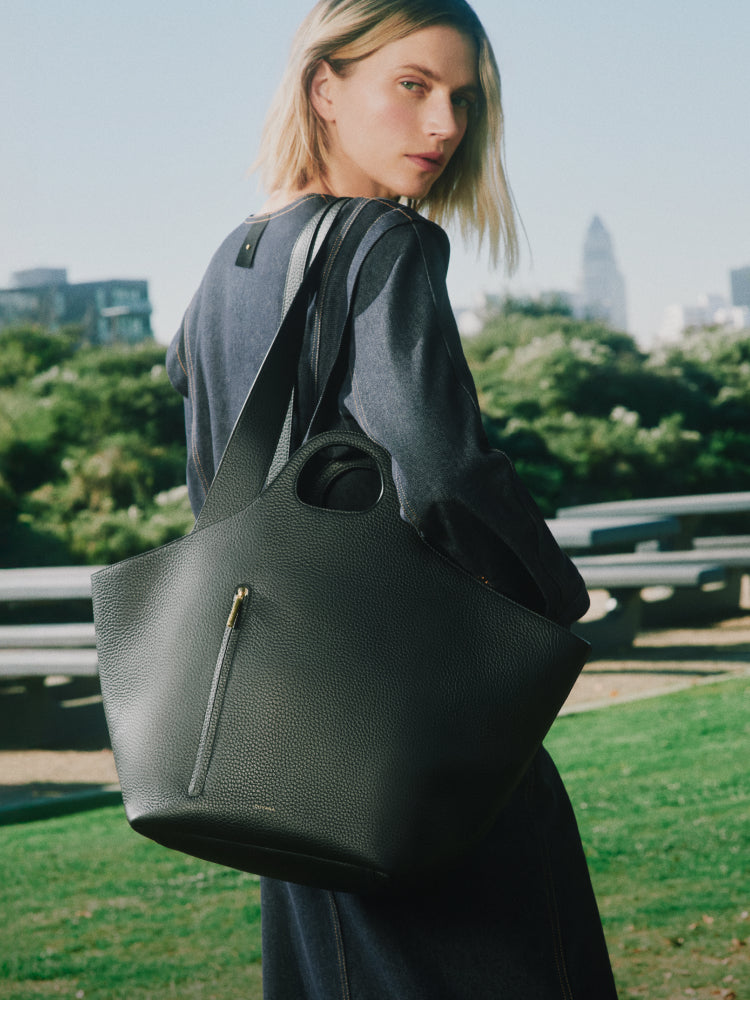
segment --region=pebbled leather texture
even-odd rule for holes
[[[134,829],[167,846],[247,871],[334,890],[365,891],[424,883],[467,851],[486,833],[543,740],[590,652],[587,642],[481,584],[426,544],[401,516],[388,453],[359,432],[325,432],[305,443],[262,490],[265,476],[242,477],[243,460],[229,444],[197,526],[187,537],[100,571],[92,579],[101,687],[127,816]],[[349,446],[356,471],[381,474],[382,495],[358,511],[320,507],[299,491],[306,465],[330,446]],[[273,456],[293,378],[286,391],[275,384],[275,416],[253,440],[265,440],[266,468]],[[240,429],[268,375],[255,384],[235,429]],[[232,608],[238,588],[248,590],[240,607]]]
[[[400,517],[387,454],[357,433],[326,433],[305,444],[260,497],[232,516],[162,548],[111,567],[94,575],[94,601],[102,692],[128,819],[137,830],[167,845],[246,870],[334,889],[367,889],[380,881],[416,881],[464,853],[489,827],[543,739],[588,655],[586,642],[490,590],[435,553]],[[303,504],[296,495],[297,474],[318,447],[348,443],[375,457],[385,486],[380,502],[365,512],[338,512]],[[249,586],[203,793],[188,796],[215,665],[236,587]]]

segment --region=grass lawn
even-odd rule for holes
[[[750,682],[745,678],[558,720],[546,742],[565,779],[580,825],[621,998],[750,999]]]
[[[170,999],[261,998],[259,885],[257,879],[166,850],[138,836],[128,826],[119,807],[106,808],[28,824],[2,826],[3,858],[0,873],[3,899],[0,914],[0,998]]]
[[[547,742],[563,773],[579,818],[622,998],[750,998],[750,859],[747,844],[750,833],[750,680],[738,680],[560,719]],[[256,879],[175,853],[142,839],[127,826],[119,808],[109,808],[36,822],[1,827],[0,998],[170,999],[261,997],[259,891]]]

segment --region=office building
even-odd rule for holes
[[[0,290],[0,328],[26,323],[38,324],[54,331],[67,326],[80,328],[84,340],[94,344],[107,344],[115,342],[137,343],[152,336],[150,319],[151,315],[147,280],[107,280],[72,284],[68,283],[66,269],[40,268],[18,272],[13,275],[13,287]]]

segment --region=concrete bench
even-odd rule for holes
[[[596,620],[579,622],[576,631],[591,642],[595,652],[608,652],[629,646],[640,630],[660,621],[652,622],[649,618],[652,608],[661,604],[644,601],[643,591],[665,586],[670,594],[685,591],[700,594],[704,603],[725,587],[729,578],[727,567],[718,561],[700,560],[676,560],[672,555],[678,552],[657,552],[647,555],[637,552],[630,554],[580,557],[574,560],[589,590],[607,590],[610,598],[608,610],[604,616]],[[684,623],[684,614],[679,610],[668,623]],[[703,610],[704,620],[709,620],[708,613],[710,606],[706,605]]]
[[[96,677],[98,670],[93,623],[70,622],[53,624],[40,622],[33,624],[0,624],[0,679]],[[61,601],[91,599],[90,576],[99,566],[63,566],[52,568],[0,569],[0,604],[33,604],[41,607],[46,603]]]
[[[714,622],[742,612],[743,582],[749,570],[750,535],[715,534],[724,522],[732,530],[738,519],[750,525],[750,491],[684,495],[594,503],[558,509],[558,522],[570,522],[581,519],[623,521],[641,518],[670,517],[680,522],[680,532],[667,538],[657,535],[650,544],[644,539],[635,546],[635,561],[622,554],[602,556],[598,561],[619,568],[642,563],[666,564],[668,554],[670,563],[701,564],[721,564],[726,570],[726,575],[719,588],[712,584],[710,593],[703,585],[670,583],[664,568],[664,584],[669,589],[660,599],[648,598],[640,616],[645,627],[661,627]],[[706,519],[711,521],[713,535],[698,535]],[[589,550],[586,558],[573,558],[578,563],[594,561]],[[629,549],[624,544],[619,551]],[[637,575],[634,568],[629,575]]]
[[[560,546],[567,551],[594,553],[613,549],[632,550],[641,542],[654,540],[663,543],[670,543],[680,532],[680,523],[676,518],[664,515],[658,516],[641,515],[635,516],[559,516],[548,520],[548,526]]]
[[[644,567],[663,576],[663,581],[644,583],[644,588],[648,585],[662,585],[671,587],[672,591],[658,599],[646,600],[642,613],[644,627],[659,627],[711,622],[733,616],[741,611],[742,579],[744,574],[750,572],[750,539],[742,537],[712,538],[700,538],[692,549],[668,551],[641,551],[580,559],[579,569],[585,560],[593,579],[601,579],[613,568],[619,570],[618,578],[639,577]],[[704,565],[725,568],[724,577],[691,583],[688,573]],[[685,568],[685,578],[680,578],[680,568]],[[710,583],[710,592],[704,588]]]
[[[721,492],[717,493],[682,495],[644,499],[633,499],[584,504],[559,508],[557,515],[561,517],[602,516],[617,516],[668,515],[682,517],[723,514],[750,513],[750,492]]]
[[[699,587],[711,583],[725,582],[727,569],[717,562],[697,561],[677,561],[671,557],[671,552],[662,552],[658,560],[642,558],[641,554],[576,558],[575,562],[589,589],[643,588],[656,586]]]
[[[91,595],[90,579],[93,573],[100,570],[101,566],[57,566],[14,569],[0,569],[0,602],[22,602],[85,599],[90,599]]]
[[[95,649],[48,649],[0,649],[0,678],[23,679],[30,677],[96,677],[98,673],[97,655]]]
[[[721,517],[731,517],[734,522],[738,517],[750,524],[750,491],[681,495],[656,498],[603,502],[560,508],[557,514],[559,518],[607,518],[632,519],[645,516],[671,516],[680,520],[681,533],[669,543],[670,548],[688,548],[694,546],[694,541],[707,517],[711,517],[712,523],[721,522]]]
[[[716,536],[695,537],[693,540],[693,548],[699,550],[722,548],[730,548],[736,550],[750,549],[750,535],[722,535]]]

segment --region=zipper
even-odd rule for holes
[[[238,621],[249,592],[247,587],[241,586],[235,592],[218,654],[205,715],[196,759],[188,792],[188,796],[197,796],[202,793],[211,759],[229,673],[238,635]]]

